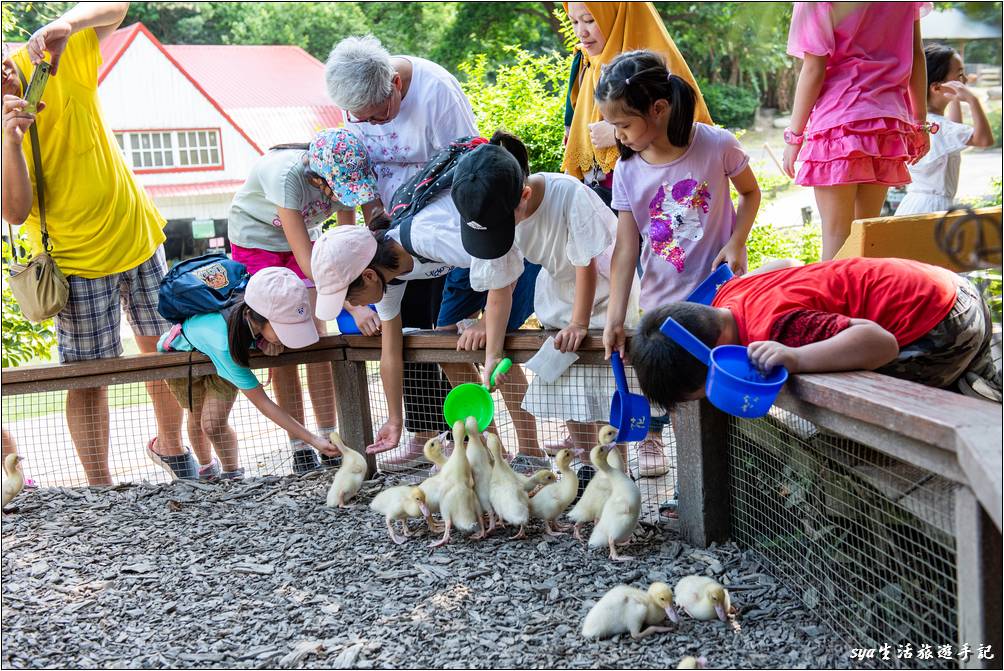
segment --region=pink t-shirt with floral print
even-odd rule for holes
[[[642,239],[641,263],[643,270],[640,301],[643,310],[648,310],[670,302],[684,300],[711,271],[710,264],[728,241],[734,229],[736,214],[730,196],[730,178],[747,168],[749,158],[733,134],[725,130],[695,122],[692,142],[683,156],[668,164],[650,165],[638,155],[618,162],[614,171],[612,207],[619,211],[632,211]]]

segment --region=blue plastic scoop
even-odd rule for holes
[[[660,327],[661,332],[676,342],[709,368],[705,389],[708,400],[719,409],[732,415],[745,418],[757,418],[766,415],[788,378],[788,370],[779,366],[764,376],[749,360],[747,347],[736,345],[723,345],[711,349],[671,317]]]
[[[727,263],[722,263],[685,299],[689,302],[711,305],[714,298],[719,287],[734,276],[730,268]]]
[[[609,423],[618,429],[617,442],[631,442],[643,440],[647,434],[650,420],[650,406],[646,398],[642,395],[630,393],[624,368],[619,352],[614,351],[611,357],[611,363],[614,374],[617,389],[614,393],[611,404]]]

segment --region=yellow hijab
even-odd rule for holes
[[[590,139],[589,124],[602,119],[594,98],[594,91],[600,77],[602,66],[610,62],[620,53],[640,49],[646,49],[662,54],[666,59],[670,72],[684,78],[697,92],[697,105],[695,111],[695,120],[708,124],[712,122],[701,92],[687,64],[680,53],[651,2],[585,2],[586,7],[607,40],[602,53],[594,58],[582,51],[583,64],[570,92],[570,99],[574,109],[574,116],[570,127],[562,165],[564,171],[580,179],[597,164],[606,174],[612,170],[619,155],[616,147],[595,150]],[[564,7],[567,14],[569,4],[565,1]]]

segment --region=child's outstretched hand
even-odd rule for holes
[[[326,456],[336,457],[341,455],[340,450],[328,440],[315,435],[310,445]]]
[[[763,373],[768,373],[777,366],[784,366],[791,375],[797,373],[798,356],[795,349],[774,341],[758,341],[751,343],[748,347],[748,356],[752,363]]]
[[[710,273],[718,268],[720,264],[727,263],[734,275],[739,276],[746,274],[748,262],[746,245],[743,243],[734,243],[730,240],[722,249],[715,258],[710,267]]]

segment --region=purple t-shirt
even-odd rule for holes
[[[667,164],[649,165],[637,154],[629,159],[618,161],[614,173],[612,207],[619,211],[631,211],[637,223],[642,240],[641,262],[643,271],[640,301],[643,310],[649,310],[669,302],[684,300],[711,271],[710,264],[728,241],[734,230],[736,214],[730,196],[730,178],[745,170],[749,160],[735,136],[729,131],[695,122],[693,139],[687,151],[679,158]]]

